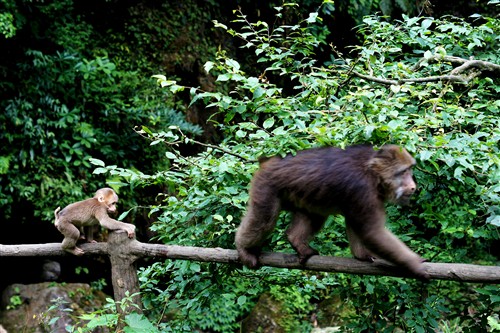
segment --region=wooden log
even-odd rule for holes
[[[330,272],[364,275],[379,275],[414,278],[412,274],[403,269],[383,260],[377,260],[372,263],[349,258],[313,255],[304,266],[300,264],[295,254],[275,253],[263,253],[259,259],[262,266]],[[171,259],[194,260],[198,261],[227,263],[240,265],[236,250],[217,248],[205,248],[170,245],[148,244],[137,242],[131,242],[132,253],[139,255],[144,255],[156,257],[165,257]],[[500,283],[500,266],[491,266],[450,263],[426,263],[424,265],[431,279],[450,280],[464,282],[486,283],[495,284]]]
[[[373,263],[359,261],[355,259],[325,256],[312,256],[305,265],[300,265],[295,254],[275,253],[263,253],[260,258],[260,263],[265,266],[284,268],[366,275],[381,275],[412,278],[411,274],[402,269],[382,260],[377,260]],[[126,239],[127,248],[118,247],[134,260],[140,257],[154,257],[183,260],[191,260],[207,262],[215,262],[240,265],[236,250],[217,248],[207,248],[171,245],[149,244]],[[490,266],[454,263],[423,263],[431,279],[449,280],[462,282],[500,284],[500,266]],[[61,250],[59,242],[49,244],[23,245],[0,245],[0,256],[46,256],[69,255]],[[100,254],[109,254],[108,243],[90,243],[79,246],[85,251],[85,255]],[[118,235],[126,238],[126,233]]]
[[[132,254],[130,244],[137,241],[129,239],[125,231],[119,232],[110,232],[107,243],[107,251],[110,257],[112,276],[111,275],[115,301],[122,302],[117,308],[119,313],[142,312],[141,308],[132,307],[135,305],[139,306],[142,304],[140,296],[139,283],[137,273],[136,261],[139,257]]]

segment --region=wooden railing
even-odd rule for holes
[[[240,264],[238,258],[236,250],[217,248],[208,248],[153,244],[142,243],[134,239],[129,239],[124,231],[109,232],[108,242],[99,243],[88,243],[79,245],[85,252],[86,256],[99,255],[109,255],[111,264],[112,280],[115,301],[120,301],[126,296],[126,292],[134,294],[133,303],[140,305],[139,285],[136,264],[137,260],[144,257],[165,258],[176,260],[192,260],[196,261]],[[284,268],[366,275],[380,275],[413,278],[411,274],[403,269],[382,260],[377,260],[373,263],[364,262],[355,259],[325,256],[312,256],[305,265],[299,264],[296,254],[272,253],[263,253],[260,258],[261,265]],[[489,266],[454,263],[435,263],[425,262],[424,265],[431,279],[450,280],[465,282],[496,284],[500,283],[500,266]],[[50,243],[48,244],[13,245],[0,245],[0,256],[25,256],[29,257],[42,256],[61,256],[72,255],[62,251],[60,243]]]

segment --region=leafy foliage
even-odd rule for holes
[[[193,135],[201,135],[201,128],[186,121],[185,116],[173,108],[173,103],[164,103],[165,94],[143,75],[113,61],[91,37],[96,34],[95,27],[81,16],[61,14],[74,11],[73,1],[60,1],[55,3],[34,5],[29,9],[38,13],[36,18],[47,24],[33,23],[32,27],[38,27],[47,40],[39,49],[15,49],[19,54],[10,68],[4,68],[1,84],[5,88],[1,104],[4,111],[0,116],[0,176],[0,205],[5,220],[26,220],[34,216],[49,221],[53,221],[53,209],[87,197],[104,184],[106,178],[90,174],[90,157],[134,169],[138,165],[147,172],[168,167],[168,160],[156,159],[166,151],[163,146],[149,146],[134,130],[135,126],[146,125],[159,129],[174,125]],[[22,41],[22,35],[16,37]]]
[[[160,206],[153,207],[152,212],[160,214],[152,228],[162,242],[186,245],[232,247],[235,230],[245,208],[249,180],[257,167],[256,159],[262,155],[284,155],[300,149],[324,145],[344,146],[367,142],[379,145],[390,142],[403,145],[415,154],[418,161],[416,175],[420,190],[411,208],[388,207],[389,225],[406,243],[433,261],[474,262],[490,263],[496,259],[490,254],[494,243],[499,241],[499,154],[498,79],[488,77],[488,73],[459,73],[459,84],[446,77],[457,67],[456,59],[468,60],[471,55],[489,63],[498,63],[498,40],[500,25],[498,19],[485,18],[473,25],[458,19],[409,18],[391,24],[376,16],[366,17],[359,31],[364,43],[355,49],[356,58],[348,59],[332,50],[332,61],[326,65],[317,63],[314,52],[322,41],[316,37],[314,27],[322,20],[315,12],[298,24],[274,26],[262,21],[252,23],[239,11],[232,28],[217,21],[215,25],[243,41],[243,47],[256,53],[257,61],[248,71],[222,49],[215,60],[205,63],[205,69],[217,77],[215,91],[208,91],[182,85],[161,75],[155,76],[159,84],[172,93],[190,90],[192,104],[202,102],[209,108],[216,108],[223,117],[217,124],[225,139],[217,146],[205,145],[207,149],[196,156],[185,157],[178,153],[179,143],[198,143],[174,126],[166,131],[155,131],[145,126],[140,131],[155,144],[165,143],[172,169],[152,175],[134,174],[134,182],[164,182],[172,190]],[[431,332],[446,324],[458,307],[443,295],[457,290],[456,285],[437,283],[426,287],[428,296],[422,298],[419,283],[383,278],[339,277],[334,284],[331,276],[263,268],[256,272],[221,265],[176,262],[154,265],[140,272],[145,301],[153,312],[162,302],[174,316],[168,326],[175,331],[188,331],[198,327],[220,332],[233,331],[259,294],[267,290],[290,293],[290,287],[308,288],[291,303],[298,305],[331,293],[342,294],[358,311],[347,327],[352,331],[392,331],[397,328],[418,332]],[[348,255],[340,218],[330,218],[315,244],[321,253]],[[292,251],[282,235],[287,215],[283,213],[267,250]],[[494,303],[486,306],[478,304],[490,322],[482,321],[479,325],[484,329],[495,326]],[[300,311],[312,311],[309,306],[290,309],[296,321],[304,321]],[[472,331],[478,324],[463,320],[462,331]],[[469,292],[465,299],[478,298],[478,292]],[[276,17],[281,18],[283,7],[278,7]],[[222,306],[227,309],[223,314],[215,310]]]
[[[159,64],[162,57],[158,44],[181,50],[164,62],[198,73],[194,57],[184,63],[179,53],[192,53],[192,45],[181,38],[187,30],[206,31],[192,23],[200,15],[207,18],[207,10],[191,11],[186,20],[175,15],[171,21],[160,11],[150,10],[143,22],[140,7],[131,8],[131,23],[123,35],[110,34],[103,44],[93,43],[92,37],[108,33],[84,15],[64,15],[75,10],[79,3],[69,0],[47,3],[4,1],[10,11],[0,14],[0,33],[10,39],[20,37],[18,28],[31,29],[33,35],[47,38],[38,46],[19,50],[11,67],[2,68],[2,106],[5,111],[0,117],[0,205],[7,219],[14,219],[12,211],[34,210],[35,215],[51,221],[53,204],[64,195],[67,202],[83,198],[89,188],[99,187],[105,176],[116,185],[128,182],[133,190],[152,184],[163,187],[160,203],[151,207],[157,241],[183,245],[233,247],[234,233],[246,206],[248,185],[260,155],[283,155],[314,146],[333,145],[342,147],[355,143],[369,142],[378,145],[388,142],[402,144],[414,153],[419,162],[416,173],[420,189],[411,208],[388,207],[389,227],[414,249],[433,261],[493,263],[497,258],[500,218],[498,76],[479,68],[456,74],[462,81],[444,79],[457,68],[456,59],[468,60],[471,56],[488,63],[499,63],[498,46],[500,20],[476,15],[473,23],[455,18],[405,17],[393,23],[376,16],[363,17],[358,34],[363,41],[348,58],[332,49],[328,63],[320,63],[318,50],[328,50],[321,15],[334,9],[331,1],[296,24],[286,19],[287,10],[297,5],[288,3],[276,8],[276,22],[253,21],[237,10],[237,19],[229,24],[214,22],[217,29],[242,42],[242,51],[251,52],[256,61],[248,65],[223,48],[201,68],[217,79],[214,86],[191,86],[157,74],[158,83],[166,89],[160,92],[142,77],[152,72],[151,58]],[[124,319],[112,312],[88,314],[89,329],[100,325],[114,327],[121,319],[129,332],[142,331],[191,332],[197,329],[218,332],[235,331],[264,291],[285,305],[281,324],[290,331],[307,330],[316,302],[339,294],[355,311],[340,314],[350,332],[401,330],[420,332],[440,330],[471,332],[498,329],[498,288],[437,282],[424,287],[416,282],[397,279],[349,276],[264,268],[255,271],[224,265],[166,260],[140,270],[141,289],[148,316],[133,314]],[[176,109],[174,96],[183,92],[191,94],[191,106],[203,105],[217,113],[210,119],[224,139],[217,146],[196,141],[200,128],[188,123]],[[348,255],[341,217],[330,218],[314,243],[323,254]],[[289,215],[283,212],[266,250],[293,252],[283,234]],[[185,157],[181,148],[193,144],[204,148],[203,152]],[[389,2],[360,1],[364,9]],[[148,29],[139,29],[135,23],[144,22]],[[38,19],[21,13],[39,13]],[[92,164],[97,166],[92,176],[88,171]],[[148,138],[150,142],[138,140],[138,135]]]
[[[73,325],[66,324],[65,331],[71,333],[80,333],[101,331],[103,328],[109,330],[113,329],[117,331],[118,327],[126,333],[139,333],[143,332],[154,333],[160,332],[144,315],[136,312],[139,306],[133,303],[133,299],[134,295],[127,294],[119,303],[110,298],[105,299],[107,302],[102,309],[88,314],[74,314],[71,306],[67,306],[66,302],[63,298],[58,298],[52,301],[53,305],[48,308],[46,312],[41,314],[40,318],[45,330],[49,331],[54,328],[57,323],[61,318],[57,316],[52,315],[59,312],[61,308],[72,318],[74,318]],[[127,309],[132,311],[124,311]],[[117,311],[120,309],[121,313]]]

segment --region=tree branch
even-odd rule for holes
[[[373,263],[360,261],[355,259],[325,256],[312,256],[305,265],[300,265],[295,254],[275,253],[265,253],[260,256],[260,261],[263,266],[269,266],[283,268],[365,275],[382,275],[399,277],[414,278],[411,274],[405,270],[382,260],[377,260]],[[135,240],[129,240],[129,247],[130,255],[138,257],[156,257],[183,260],[192,260],[206,262],[215,262],[240,265],[236,250],[217,248],[206,248],[142,243]],[[426,263],[424,265],[431,279],[448,280],[467,282],[500,284],[500,266],[489,266],[453,263]],[[62,251],[60,243],[53,243],[49,244],[23,245],[0,245],[0,256],[54,256],[71,255]],[[85,251],[85,255],[108,254],[108,243],[87,243],[80,246]],[[126,233],[122,236],[126,238]]]
[[[415,71],[425,62],[447,62],[460,65],[452,70],[448,75],[433,76],[418,78],[412,78],[395,80],[380,78],[368,75],[362,74],[351,69],[350,70],[351,73],[356,76],[366,80],[387,85],[400,85],[406,83],[417,83],[441,81],[447,81],[467,84],[469,82],[474,78],[480,75],[485,71],[491,72],[500,75],[500,65],[485,61],[479,60],[458,58],[458,57],[435,55],[429,58],[423,58],[416,63],[412,70]]]
[[[388,85],[400,85],[404,83],[418,83],[440,81],[450,81],[455,82],[466,83],[469,81],[468,79],[458,75],[452,75],[432,76],[420,78],[415,78],[395,80],[385,79],[371,76],[362,74],[357,72],[353,70],[352,72],[354,75],[367,80]]]

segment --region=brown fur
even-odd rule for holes
[[[394,145],[385,145],[379,150],[374,150],[371,146],[359,145],[342,149],[331,147],[310,149],[297,152],[296,156],[276,157],[261,159],[260,168],[252,179],[248,209],[237,231],[235,240],[240,259],[248,267],[255,268],[259,267],[258,258],[262,245],[266,238],[274,229],[279,212],[283,209],[293,213],[293,220],[286,233],[291,244],[296,251],[302,264],[318,252],[309,246],[309,241],[321,228],[328,215],[340,213],[345,217],[347,233],[353,255],[358,259],[372,261],[378,256],[408,269],[420,278],[427,279],[427,274],[422,265],[422,259],[385,228],[385,213],[384,202],[407,204],[416,187],[411,169],[415,164],[414,158],[404,149]]]
[[[70,204],[61,210],[59,206],[54,212],[55,218],[55,226],[65,237],[62,243],[62,248],[66,251],[76,255],[83,255],[84,251],[75,245],[79,239],[86,239],[83,235],[83,230],[86,229],[87,233],[86,238],[88,242],[93,242],[93,236],[92,232],[94,226],[100,225],[110,230],[125,230],[130,238],[135,237],[135,226],[131,224],[121,222],[109,217],[109,214],[115,214],[118,197],[114,190],[110,188],[104,188],[97,190],[93,198]]]

